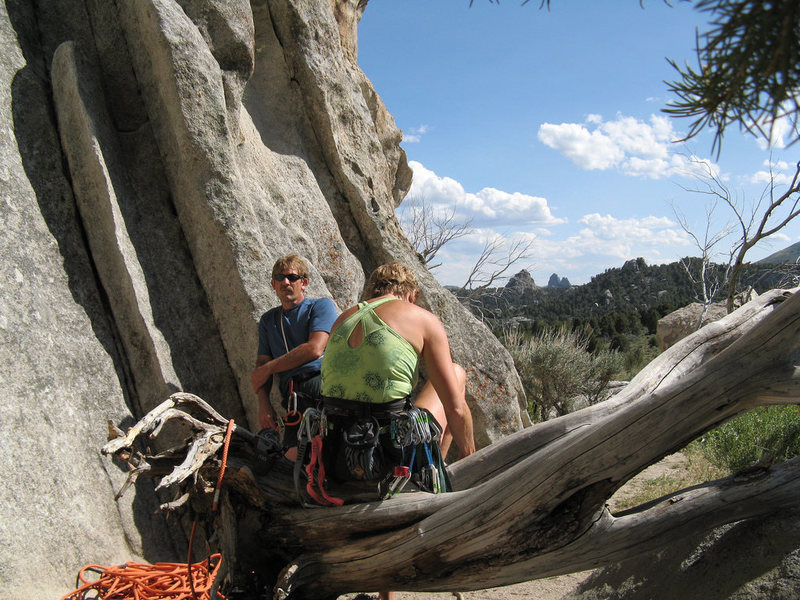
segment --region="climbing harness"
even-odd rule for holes
[[[410,481],[420,490],[436,493],[452,490],[441,455],[439,443],[443,432],[429,411],[412,406],[408,397],[384,404],[371,404],[324,396],[322,413],[332,426],[322,425],[323,434],[327,431],[330,441],[328,448],[328,466],[334,466],[337,478],[355,481],[378,481],[377,498],[388,499],[399,493]]]
[[[211,554],[207,559],[194,564],[190,563],[197,522],[196,518],[192,525],[188,548],[189,563],[174,563],[160,562],[153,565],[144,563],[127,562],[121,565],[112,566],[88,565],[82,568],[78,575],[75,590],[60,599],[63,600],[172,600],[226,600],[225,596],[214,590],[216,577],[222,561],[222,555],[218,553]],[[223,443],[222,461],[215,488],[212,504],[212,511],[218,511],[221,486],[226,468],[231,436],[236,428],[234,420],[229,419]],[[96,581],[89,581],[88,572],[101,575]]]
[[[442,432],[436,421],[429,412],[412,406],[407,398],[382,405],[372,405],[325,396],[322,409],[311,407],[306,409],[298,420],[297,397],[290,382],[287,417],[283,422],[295,428],[297,451],[293,473],[295,491],[300,504],[305,507],[324,506],[340,506],[344,503],[342,499],[330,495],[326,489],[326,459],[338,478],[359,481],[378,481],[377,498],[388,499],[401,492],[410,480],[418,489],[438,494],[452,489],[441,455],[439,444]],[[284,432],[284,448],[290,445]],[[332,434],[330,447],[325,439]],[[329,457],[322,454],[325,447]]]

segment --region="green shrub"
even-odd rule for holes
[[[552,417],[566,414],[573,410],[575,397],[584,397],[589,405],[603,399],[603,394],[613,374],[621,370],[622,360],[618,353],[605,351],[591,353],[587,351],[588,337],[578,332],[562,328],[542,331],[533,336],[527,337],[517,330],[506,331],[502,339],[513,358],[528,399],[528,411],[533,422],[540,422]]]
[[[610,349],[622,352],[626,352],[630,345],[630,341],[627,335],[621,333],[617,333],[611,338],[610,345]]]
[[[741,415],[704,435],[697,442],[706,456],[712,463],[733,473],[745,468],[761,463],[780,462],[800,455],[800,405],[759,407]]]

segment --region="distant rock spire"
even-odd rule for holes
[[[527,270],[524,269],[509,279],[508,283],[504,286],[504,291],[520,294],[524,294],[528,290],[533,290],[537,288],[533,278]]]
[[[571,285],[569,281],[566,277],[561,278],[554,272],[550,277],[548,283],[548,287],[570,287]]]

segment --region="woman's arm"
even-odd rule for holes
[[[422,356],[428,376],[444,408],[448,428],[460,450],[460,457],[466,456],[475,452],[475,446],[471,413],[465,399],[465,390],[458,377],[451,357],[449,343],[442,324],[436,316],[426,311],[423,323],[423,345]]]

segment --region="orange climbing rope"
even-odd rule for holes
[[[229,448],[231,436],[234,428],[234,420],[230,419],[227,425],[226,434],[224,440],[222,461],[214,494],[212,506],[212,511],[216,511],[218,507],[218,503],[221,486],[226,468]]]
[[[161,562],[153,565],[131,562],[115,566],[87,565],[80,570],[78,578],[82,585],[60,600],[94,600],[98,598],[105,600],[211,600],[210,593],[222,560],[221,554],[217,553],[209,556],[206,560],[196,563],[171,563]],[[212,506],[213,511],[217,510],[220,490],[226,467],[229,446],[235,420],[231,419],[228,423],[223,448],[223,455]],[[197,521],[194,520],[189,541],[188,553],[191,560],[192,548]],[[101,575],[96,581],[89,581],[86,575],[91,572]],[[214,599],[227,600],[225,596],[216,591]]]
[[[87,565],[79,572],[79,579],[84,584],[60,600],[85,600],[99,598],[106,600],[211,600],[210,592],[221,562],[221,554],[213,554],[207,559],[198,563],[191,564],[187,571],[187,563],[157,563],[153,565],[130,562],[116,566]],[[100,578],[96,581],[89,581],[87,576],[88,572],[100,573]],[[224,600],[224,596],[217,592],[216,597]]]

